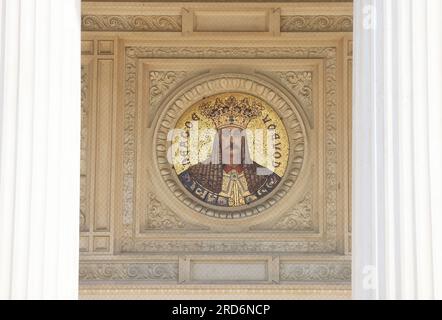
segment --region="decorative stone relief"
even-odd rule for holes
[[[281,216],[276,222],[269,226],[263,225],[252,227],[251,226],[250,230],[259,230],[292,231],[313,231],[312,210],[312,192],[307,192],[299,203]]]
[[[336,89],[336,47],[280,47],[276,48],[216,47],[177,47],[159,48],[144,46],[126,47],[126,64],[124,132],[124,159],[123,168],[124,172],[123,225],[123,232],[120,244],[121,252],[169,252],[173,251],[194,252],[336,252],[336,226],[337,170],[336,133],[337,124],[336,119]],[[141,58],[243,58],[247,59],[258,58],[267,58],[288,59],[292,58],[305,59],[320,59],[324,60],[325,120],[325,164],[326,183],[324,187],[325,201],[325,240],[261,241],[233,240],[223,242],[208,240],[195,241],[191,240],[170,241],[152,240],[135,238],[133,222],[134,166],[136,158],[135,138],[137,62]]]
[[[302,264],[298,263],[280,263],[280,281],[319,282],[332,282],[341,281],[345,282],[351,280],[351,263],[328,263],[318,264],[306,263]]]
[[[153,193],[149,193],[148,196],[149,200],[148,205],[146,212],[146,218],[145,229],[181,229],[185,227],[185,223],[174,213],[172,212],[165,206],[159,202]]]
[[[123,209],[123,223],[124,225],[128,225],[132,224],[133,220],[133,203],[134,181],[134,177],[131,175],[125,175],[123,178],[123,200],[125,204],[124,208]],[[127,161],[128,165],[133,165],[132,153],[131,155],[129,152],[128,158],[129,158]],[[128,169],[128,167],[125,168]]]
[[[160,103],[165,96],[173,89],[175,84],[176,84],[186,76],[187,72],[183,71],[149,71],[149,78],[150,82],[149,91],[150,102],[149,111],[149,126],[150,126],[158,108]]]
[[[181,16],[138,15],[82,15],[82,31],[104,31],[145,32],[181,32]]]
[[[298,205],[282,216],[279,220],[272,228],[274,230],[290,230],[305,231],[312,230],[313,226],[312,221],[312,196],[311,191],[304,196],[302,201],[298,203]]]
[[[312,78],[313,78],[312,72],[303,71],[299,72],[295,71],[289,71],[285,72],[277,72],[276,74],[280,81],[290,90],[291,90],[299,101],[307,115],[311,124],[312,124],[314,119],[313,104],[312,90],[313,84]]]
[[[87,206],[87,152],[88,142],[87,144],[88,136],[88,124],[87,126],[88,118],[88,106],[87,102],[88,84],[88,77],[87,68],[82,65],[81,68],[81,140],[80,147],[81,145],[80,164],[80,231],[87,231],[86,219],[86,215],[88,211]]]
[[[80,263],[79,275],[80,281],[95,281],[118,280],[145,280],[153,281],[157,280],[166,281],[178,281],[178,264],[174,263]]]
[[[188,230],[197,229],[201,229],[203,228],[185,222],[176,214],[172,211],[166,206],[158,200],[156,196],[151,191],[148,195],[148,206],[146,210],[146,218],[145,223],[144,230],[175,230],[184,229]]]
[[[122,247],[122,252],[152,252],[171,253],[175,252],[192,253],[198,252],[199,253],[255,253],[266,254],[289,253],[331,253],[336,251],[336,241],[332,239],[324,241],[292,240],[284,241],[272,240],[221,240],[169,240],[165,241],[157,240],[150,240],[133,237],[130,230],[123,240]]]
[[[352,16],[344,15],[345,16],[331,15],[319,15],[315,16],[311,15],[294,15],[292,16],[281,16],[281,26],[280,28],[281,32],[351,32],[353,28],[353,20]]]

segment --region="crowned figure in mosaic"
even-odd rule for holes
[[[199,108],[201,114],[211,120],[218,133],[214,140],[211,155],[205,160],[188,168],[179,175],[179,179],[187,189],[199,199],[209,204],[227,207],[237,207],[249,204],[267,195],[277,186],[281,179],[276,173],[252,160],[250,156],[245,130],[251,120],[261,116],[263,108],[259,102],[247,98],[239,99],[233,96],[229,96],[210,102],[202,103]]]

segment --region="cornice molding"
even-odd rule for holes
[[[188,27],[193,30],[197,25],[197,21],[201,15],[216,13],[227,20],[233,11],[236,15],[242,12],[246,15],[252,11],[259,16],[266,15],[276,32],[280,24],[282,32],[350,32],[352,28],[352,18],[353,4],[349,2],[246,2],[148,2],[103,2],[82,2],[82,31],[98,31],[131,32],[141,31],[146,32],[189,32]],[[263,32],[260,28],[259,32]]]

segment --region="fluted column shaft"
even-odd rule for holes
[[[0,298],[24,299],[77,298],[78,292],[79,183],[80,137],[80,0],[0,0],[0,7]]]
[[[354,69],[353,140],[353,296],[359,299],[387,299],[442,298],[442,0],[354,0]]]

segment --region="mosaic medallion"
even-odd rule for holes
[[[232,208],[246,206],[266,197],[278,186],[286,170],[289,156],[289,145],[287,132],[282,121],[272,107],[257,97],[241,93],[224,93],[208,97],[194,104],[184,112],[177,122],[172,138],[173,144],[169,156],[179,180],[186,190],[192,194],[194,198],[207,204],[219,207]]]

